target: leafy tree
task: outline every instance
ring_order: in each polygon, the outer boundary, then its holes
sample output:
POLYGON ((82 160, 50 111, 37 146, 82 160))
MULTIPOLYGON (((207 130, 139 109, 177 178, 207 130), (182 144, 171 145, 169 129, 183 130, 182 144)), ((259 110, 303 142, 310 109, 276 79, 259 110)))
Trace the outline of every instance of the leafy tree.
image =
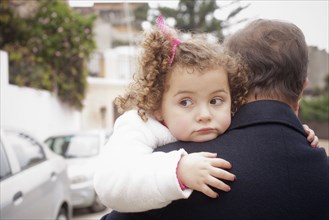
MULTIPOLYGON (((228 21, 233 18, 243 10, 250 5, 243 6, 243 7, 239 5, 233 9, 233 11, 229 14, 225 20, 219 20, 215 18, 214 13, 217 10, 221 10, 220 6, 218 6, 215 0, 180 0, 178 5, 178 9, 176 9, 165 7, 161 7, 158 9, 162 15, 166 17, 166 18, 171 17, 175 19, 176 23, 175 27, 183 31, 202 32, 211 33, 215 35, 221 42, 223 39, 223 28, 227 27, 228 21)), ((238 1, 232 1, 232 5, 240 2, 238 1)))
POLYGON ((305 122, 314 121, 324 122, 325 121, 329 121, 329 95, 328 93, 324 95, 317 98, 314 98, 310 100, 302 99, 301 103, 300 104, 300 116, 301 120, 305 122))
POLYGON ((328 94, 329 90, 329 72, 325 77, 325 83, 324 92, 327 92, 328 94))
POLYGON ((140 3, 139 6, 133 12, 135 19, 133 22, 133 27, 137 30, 142 30, 142 22, 147 20, 148 12, 150 8, 148 4, 146 3, 140 3))
POLYGON ((0 6, 1 13, 0 20, 3 30, 0 34, 0 47, 9 52, 10 66, 10 82, 22 86, 30 86, 55 92, 62 101, 78 109, 82 109, 82 102, 84 98, 87 84, 86 82, 87 72, 85 62, 95 47, 92 30, 93 23, 95 19, 94 15, 90 17, 84 17, 71 10, 67 4, 62 0, 56 0, 38 1, 38 5, 36 13, 27 18, 22 18, 16 15, 10 5, 10 1, 3 0, 0 6))
POLYGON ((311 121, 318 121, 320 122, 329 121, 329 74, 327 74, 324 79, 325 79, 325 86, 322 91, 319 88, 317 93, 314 91, 313 93, 319 95, 316 97, 311 97, 313 98, 309 100, 305 99, 302 99, 300 106, 301 111, 300 112, 300 119, 306 122, 311 121))

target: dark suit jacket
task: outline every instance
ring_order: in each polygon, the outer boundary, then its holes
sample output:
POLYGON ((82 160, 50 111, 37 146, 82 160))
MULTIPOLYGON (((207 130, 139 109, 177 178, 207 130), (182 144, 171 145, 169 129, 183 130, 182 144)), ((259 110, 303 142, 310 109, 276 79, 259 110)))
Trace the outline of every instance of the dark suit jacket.
POLYGON ((254 220, 283 220, 287 219, 296 220, 329 220, 329 160, 323 148, 312 149, 307 141, 302 125, 289 106, 281 102, 275 101, 256 101, 243 106, 236 114, 232 120, 232 124, 227 132, 214 140, 202 143, 178 142, 159 148, 159 150, 167 152, 175 149, 183 148, 188 152, 194 152, 203 151, 216 152, 218 156, 231 162, 233 167, 230 171, 237 176, 237 180, 230 184, 232 189, 229 193, 221 192, 219 198, 215 199, 209 198, 199 192, 194 191, 188 199, 175 201, 165 208, 142 213, 131 213, 127 214, 114 212, 103 218, 108 220, 121 219, 193 219, 200 220, 204 219, 237 220, 249 219, 254 220))

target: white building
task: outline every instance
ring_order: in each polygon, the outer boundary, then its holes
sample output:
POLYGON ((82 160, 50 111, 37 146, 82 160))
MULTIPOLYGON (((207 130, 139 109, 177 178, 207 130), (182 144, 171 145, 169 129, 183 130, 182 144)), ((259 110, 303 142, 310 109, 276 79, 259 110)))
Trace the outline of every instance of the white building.
POLYGON ((113 103, 114 99, 119 95, 123 95, 132 77, 136 70, 138 50, 136 47, 122 46, 106 50, 102 55, 102 61, 98 63, 102 65, 99 69, 103 69, 103 77, 88 77, 88 88, 82 113, 81 129, 99 128, 112 128, 114 121, 118 115, 116 108, 113 103))

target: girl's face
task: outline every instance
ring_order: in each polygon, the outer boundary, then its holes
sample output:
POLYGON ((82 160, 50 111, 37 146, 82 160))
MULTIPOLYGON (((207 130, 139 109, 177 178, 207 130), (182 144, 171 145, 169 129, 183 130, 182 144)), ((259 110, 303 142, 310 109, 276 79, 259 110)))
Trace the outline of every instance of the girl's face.
POLYGON ((177 67, 167 76, 166 89, 164 93, 160 109, 155 114, 157 120, 161 121, 165 124, 176 139, 184 141, 202 142, 214 139, 219 135, 225 132, 231 123, 231 99, 227 74, 223 68, 211 69, 201 73, 195 71, 191 73, 188 70, 177 67))

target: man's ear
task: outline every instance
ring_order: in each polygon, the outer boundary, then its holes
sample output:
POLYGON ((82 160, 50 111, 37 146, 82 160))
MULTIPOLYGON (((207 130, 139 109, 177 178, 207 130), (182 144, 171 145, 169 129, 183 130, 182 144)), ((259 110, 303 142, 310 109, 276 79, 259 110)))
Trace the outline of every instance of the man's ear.
POLYGON ((298 117, 299 110, 299 106, 300 100, 294 104, 293 105, 293 110, 297 117, 298 117))
POLYGON ((308 77, 304 80, 303 85, 303 90, 306 88, 309 82, 308 77))
POLYGON ((162 120, 163 122, 163 118, 161 110, 156 110, 154 113, 155 119, 161 122, 162 120))
POLYGON ((307 86, 309 81, 308 78, 306 78, 303 83, 303 89, 300 95, 298 102, 293 105, 293 109, 296 115, 298 116, 299 107, 301 98, 302 98, 303 91, 307 86))

